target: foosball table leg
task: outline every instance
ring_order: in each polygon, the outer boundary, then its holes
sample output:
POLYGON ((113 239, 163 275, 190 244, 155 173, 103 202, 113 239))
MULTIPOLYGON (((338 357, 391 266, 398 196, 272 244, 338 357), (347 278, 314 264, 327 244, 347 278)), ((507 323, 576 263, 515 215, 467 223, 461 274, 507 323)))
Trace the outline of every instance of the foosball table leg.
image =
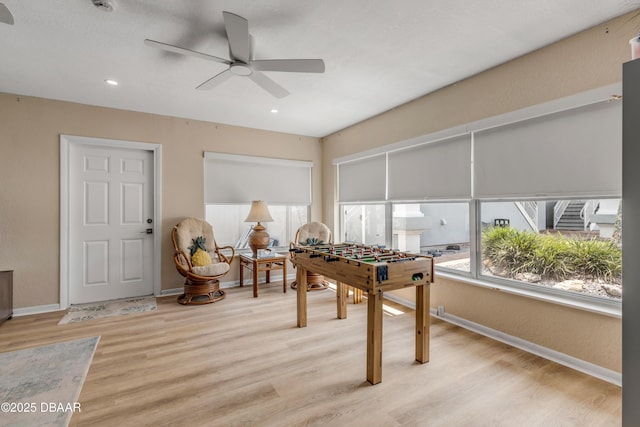
POLYGON ((428 283, 427 285, 416 286, 416 324, 415 347, 415 352, 416 362, 425 363, 429 361, 430 326, 430 315, 429 311, 430 307, 430 288, 428 283))
POLYGON ((337 319, 343 319, 347 318, 347 309, 348 289, 347 285, 343 283, 338 281, 336 284, 337 296, 337 319))
POLYGON ((307 269, 298 266, 296 275, 297 287, 297 327, 307 327, 307 269))
POLYGON ((354 287, 352 288, 351 288, 353 292, 353 303, 356 304, 362 303, 363 295, 363 290, 354 287))
POLYGON ((379 290, 368 293, 367 334, 367 380, 373 385, 380 383, 382 379, 382 316, 382 306, 383 292, 379 290))

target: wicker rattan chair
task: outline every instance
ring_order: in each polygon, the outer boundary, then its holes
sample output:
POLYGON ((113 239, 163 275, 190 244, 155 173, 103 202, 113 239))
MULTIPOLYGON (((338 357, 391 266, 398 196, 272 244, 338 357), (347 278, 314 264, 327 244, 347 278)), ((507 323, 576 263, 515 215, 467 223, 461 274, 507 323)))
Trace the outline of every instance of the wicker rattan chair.
POLYGON ((173 227, 171 235, 174 248, 174 262, 179 273, 186 278, 184 285, 184 293, 178 297, 178 302, 182 304, 202 304, 211 303, 225 298, 225 292, 219 288, 219 279, 230 271, 230 265, 235 254, 234 248, 230 246, 219 247, 215 240, 213 230, 210 224, 202 219, 192 218, 186 218, 173 227), (211 265, 197 266, 192 265, 189 247, 193 245, 195 239, 200 236, 206 239, 205 244, 212 261, 211 265), (225 255, 222 250, 229 250, 231 255, 225 255))
MULTIPOLYGON (((325 244, 332 243, 332 233, 328 226, 320 222, 311 222, 304 225, 297 230, 294 241, 290 243, 290 248, 292 249, 299 245, 305 245, 312 241, 318 243, 323 243, 325 244)), ((307 271, 307 290, 326 290, 330 284, 325 280, 323 275, 309 271, 307 271)), ((291 289, 297 289, 297 282, 294 281, 291 285, 291 289)))

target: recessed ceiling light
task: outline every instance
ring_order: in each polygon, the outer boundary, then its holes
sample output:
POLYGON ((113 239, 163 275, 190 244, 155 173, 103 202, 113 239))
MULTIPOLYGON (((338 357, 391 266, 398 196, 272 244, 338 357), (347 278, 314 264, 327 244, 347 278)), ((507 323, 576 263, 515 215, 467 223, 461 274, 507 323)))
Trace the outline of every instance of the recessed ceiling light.
POLYGON ((274 114, 277 114, 278 113, 278 109, 274 109, 276 108, 270 110, 270 112, 274 114))
POLYGON ((105 82, 106 83, 113 86, 117 86, 119 84, 118 81, 111 79, 106 79, 105 82))

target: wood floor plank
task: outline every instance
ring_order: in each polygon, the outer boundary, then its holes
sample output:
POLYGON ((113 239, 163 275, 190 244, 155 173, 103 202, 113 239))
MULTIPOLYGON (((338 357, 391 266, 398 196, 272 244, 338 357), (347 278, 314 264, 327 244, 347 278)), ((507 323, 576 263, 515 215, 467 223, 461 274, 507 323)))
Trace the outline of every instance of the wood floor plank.
POLYGON ((281 284, 261 285, 259 298, 253 298, 250 287, 228 289, 228 298, 210 305, 192 306, 177 305, 175 297, 158 298, 158 311, 57 326, 64 312, 18 317, 0 325, 0 352, 15 350, 97 335, 101 337, 79 399, 83 411, 72 416, 72 426, 182 426, 483 426, 528 426, 551 425, 574 426, 615 426, 621 423, 621 388, 433 318, 431 326, 430 362, 421 365, 415 361, 415 312, 385 301, 406 313, 383 316, 382 383, 373 386, 366 382, 366 304, 347 304, 347 319, 336 319, 336 304, 334 291, 308 292, 307 328, 297 328, 296 292, 282 293, 281 284))

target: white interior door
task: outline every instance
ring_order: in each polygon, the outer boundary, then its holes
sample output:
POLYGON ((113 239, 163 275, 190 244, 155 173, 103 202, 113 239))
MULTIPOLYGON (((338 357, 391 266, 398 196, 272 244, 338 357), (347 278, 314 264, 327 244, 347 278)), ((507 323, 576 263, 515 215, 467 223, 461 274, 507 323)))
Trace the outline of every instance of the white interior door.
POLYGON ((153 201, 154 193, 153 152, 149 150, 79 144, 70 144, 69 152, 69 303, 74 304, 147 295, 153 294, 153 201))

